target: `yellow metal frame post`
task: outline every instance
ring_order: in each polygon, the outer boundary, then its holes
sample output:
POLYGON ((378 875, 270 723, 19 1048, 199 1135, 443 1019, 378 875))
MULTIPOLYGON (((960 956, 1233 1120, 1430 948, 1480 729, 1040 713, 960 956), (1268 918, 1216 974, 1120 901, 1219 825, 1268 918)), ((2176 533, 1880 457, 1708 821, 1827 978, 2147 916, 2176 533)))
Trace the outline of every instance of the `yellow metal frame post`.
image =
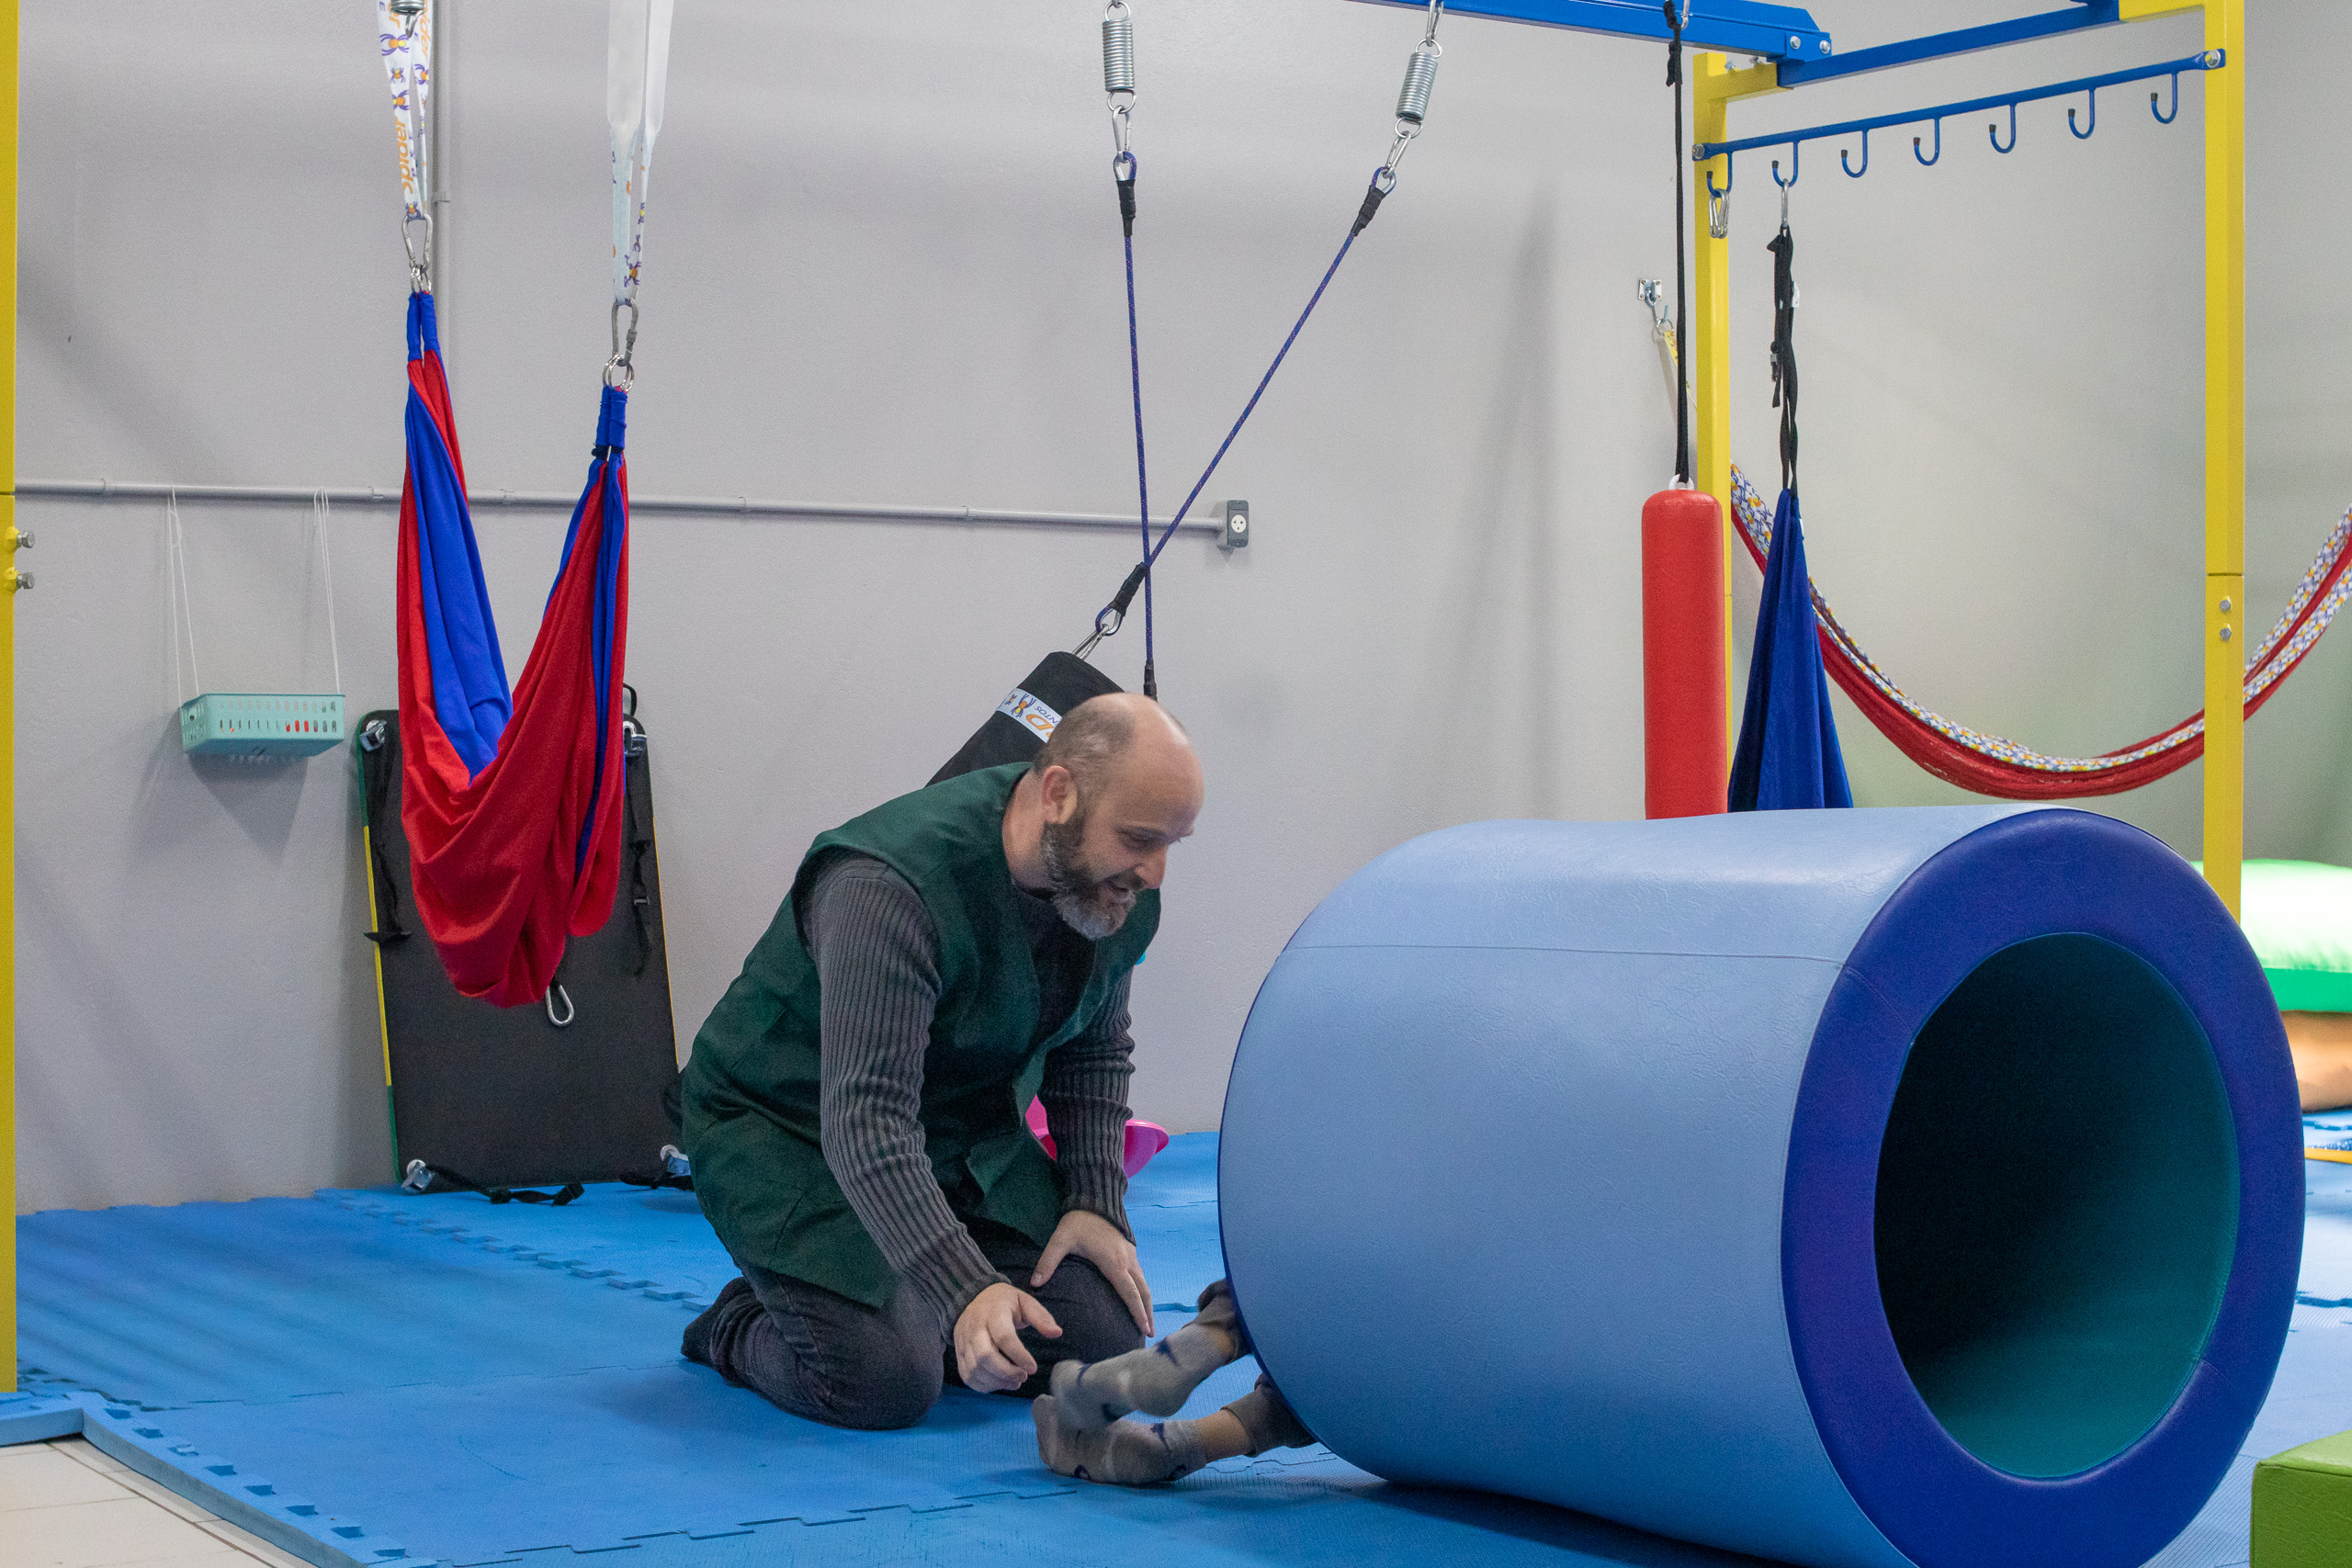
POLYGON ((15 525, 19 67, 19 0, 0 0, 0 1392, 17 1390, 16 1122, 15 869, 15 602, 17 592, 30 583, 10 564, 24 539, 15 525))
POLYGON ((2206 337, 2205 577, 2203 624, 2205 722, 2202 859, 2207 878, 2234 916, 2239 914, 2245 823, 2244 676, 2245 664, 2245 134, 2246 104, 2243 0, 2208 0, 2203 8, 2205 48, 2226 51, 2222 68, 2205 73, 2206 337))
MULTIPOLYGON (((1727 706, 1725 727, 1735 750, 1745 697, 1734 678, 1738 668, 1732 599, 1734 558, 1739 552, 1731 493, 1730 283, 1729 240, 1713 238, 1710 225, 1709 179, 1721 190, 1731 178, 1728 157, 1719 157, 1693 166, 1693 221, 1695 285, 1689 334, 1691 354, 1695 483, 1716 498, 1723 509, 1725 529, 1724 602, 1727 706)), ((1733 71, 1721 52, 1697 54, 1693 74, 1693 142, 1718 142, 1729 140, 1728 106, 1735 99, 1779 90, 1776 67, 1767 64, 1733 71)))

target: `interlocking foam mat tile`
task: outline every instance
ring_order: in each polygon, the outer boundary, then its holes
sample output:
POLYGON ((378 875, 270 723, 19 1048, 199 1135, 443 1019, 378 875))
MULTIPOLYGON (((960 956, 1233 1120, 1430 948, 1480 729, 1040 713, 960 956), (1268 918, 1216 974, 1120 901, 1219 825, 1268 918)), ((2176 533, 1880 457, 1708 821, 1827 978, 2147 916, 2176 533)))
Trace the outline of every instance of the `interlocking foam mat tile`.
MULTIPOLYGON (((1138 1493, 1065 1483, 1038 1465, 1024 1406, 951 1390, 925 1426, 909 1433, 844 1434, 791 1418, 677 1356, 679 1331, 734 1271, 687 1194, 600 1186, 568 1208, 491 1204, 477 1195, 327 1190, 315 1199, 37 1214, 19 1221, 25 1393, 0 1401, 0 1443, 50 1437, 74 1421, 111 1454, 301 1556, 333 1568, 356 1563, 550 1566, 591 1555, 639 1568, 1063 1562, 1071 1564, 1459 1564, 1713 1568, 1747 1562, 1532 1504, 1387 1485, 1316 1448, 1224 1463, 1173 1487, 1138 1493)), ((2153 1568, 2223 1568, 2245 1562, 2251 1460, 2341 1428, 2352 1414, 2352 1167, 2312 1164, 2303 1289, 2277 1385, 2241 1461, 2209 1507, 2153 1568)), ((1129 1206, 1166 1333, 1222 1269, 1215 1200, 1215 1134, 1181 1137, 1136 1181, 1129 1206)), ((1246 1361, 1217 1374, 1186 1411, 1199 1415, 1246 1390, 1256 1371, 1246 1361)))

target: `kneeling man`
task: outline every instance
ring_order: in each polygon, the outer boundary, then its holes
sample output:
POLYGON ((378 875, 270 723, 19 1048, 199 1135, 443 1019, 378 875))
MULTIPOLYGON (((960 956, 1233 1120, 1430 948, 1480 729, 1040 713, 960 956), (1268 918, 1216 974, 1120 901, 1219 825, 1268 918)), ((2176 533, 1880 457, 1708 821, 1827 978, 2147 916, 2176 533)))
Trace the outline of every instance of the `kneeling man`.
POLYGON ((776 918, 698 1035, 684 1077, 684 1132, 701 1205, 742 1272, 685 1332, 684 1353, 797 1416, 843 1427, 893 1429, 922 1421, 950 1375, 973 1391, 1038 1394, 1060 1360, 1094 1361, 1138 1348, 1151 1326, 1151 1300, 1124 1214, 1129 976, 1156 930, 1168 848, 1191 833, 1204 794, 1199 761, 1181 728, 1150 700, 1125 694, 1091 699, 1065 716, 1035 761, 964 774, 893 801, 816 839, 776 918), (1030 1099, 1042 1099, 1059 1156, 1048 1159, 1022 1121, 1030 1099))

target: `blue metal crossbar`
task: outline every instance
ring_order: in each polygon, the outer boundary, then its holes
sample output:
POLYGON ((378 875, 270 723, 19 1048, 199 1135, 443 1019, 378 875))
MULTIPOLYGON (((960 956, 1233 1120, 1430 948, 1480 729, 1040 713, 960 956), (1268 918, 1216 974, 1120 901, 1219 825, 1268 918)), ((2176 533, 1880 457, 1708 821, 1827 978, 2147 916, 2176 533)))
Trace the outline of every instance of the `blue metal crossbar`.
MULTIPOLYGON (((2014 149, 2016 135, 2015 108, 2023 104, 2086 93, 2091 95, 2091 128, 2096 126, 2096 92, 2100 88, 2165 77, 2174 79, 2172 112, 2155 108, 2157 119, 2169 124, 2178 112, 2177 77, 2184 72, 2217 70, 2226 62, 2223 51, 2212 51, 2135 70, 2120 71, 2018 92, 1993 96, 1922 109, 1728 141, 1695 143, 1691 154, 1695 163, 1747 151, 1786 145, 1792 149, 1792 184, 1794 180, 1794 149, 1806 141, 1860 134, 1862 138, 1862 159, 1859 167, 1842 158, 1847 173, 1859 178, 1869 167, 1868 133, 1874 130, 1933 121, 1936 126, 1937 158, 1940 156, 1940 123, 1946 118, 2003 108, 2011 110, 2009 144, 2002 145, 1996 130, 1992 145, 2003 153, 2014 149)), ((1718 192, 1710 172, 1708 185, 1712 195, 1728 195, 1731 172, 1727 166, 1727 184, 1718 192)), ((1932 164, 1937 159, 1919 152, 1920 162, 1932 164)), ((2077 137, 2088 137, 2089 129, 2076 129, 2077 137)))
POLYGON ((2068 9, 1863 49, 1826 58, 1793 58, 1780 63, 1778 85, 1786 88, 2118 24, 2121 21, 2119 0, 2080 0, 2068 9))
MULTIPOLYGON (((1690 0, 1683 37, 1690 48, 1760 56, 1776 62, 1826 60, 1832 55, 1831 39, 1803 8, 1743 0, 1690 0)), ((1477 16, 1664 43, 1669 36, 1658 0, 1449 0, 1445 9, 1451 16, 1477 16)), ((1427 0, 1370 0, 1374 3, 1427 10, 1427 0)))

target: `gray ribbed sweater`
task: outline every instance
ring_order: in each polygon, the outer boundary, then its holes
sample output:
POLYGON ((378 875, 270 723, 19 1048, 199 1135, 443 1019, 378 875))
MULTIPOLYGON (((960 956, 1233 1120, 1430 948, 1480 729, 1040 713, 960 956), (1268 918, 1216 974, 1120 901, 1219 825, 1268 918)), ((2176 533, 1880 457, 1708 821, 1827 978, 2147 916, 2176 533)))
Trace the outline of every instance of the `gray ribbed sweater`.
MULTIPOLYGON (((825 1159, 860 1221, 900 1280, 917 1290, 951 1325, 981 1289, 1004 1280, 957 1217, 932 1167, 918 1113, 929 1032, 940 992, 936 928, 911 886, 878 860, 841 851, 818 866, 799 923, 819 973, 820 987, 820 1138, 825 1159)), ((1132 1055, 1127 977, 1120 978, 1096 1026, 1050 1053, 1040 1095, 1056 1142, 1068 1209, 1095 1212, 1129 1235, 1124 1209, 1124 1138, 1132 1055)), ((1091 946, 1061 922, 1047 901, 1023 893, 1023 913, 1035 954, 1048 1033, 1067 1018, 1085 981, 1091 946)))

